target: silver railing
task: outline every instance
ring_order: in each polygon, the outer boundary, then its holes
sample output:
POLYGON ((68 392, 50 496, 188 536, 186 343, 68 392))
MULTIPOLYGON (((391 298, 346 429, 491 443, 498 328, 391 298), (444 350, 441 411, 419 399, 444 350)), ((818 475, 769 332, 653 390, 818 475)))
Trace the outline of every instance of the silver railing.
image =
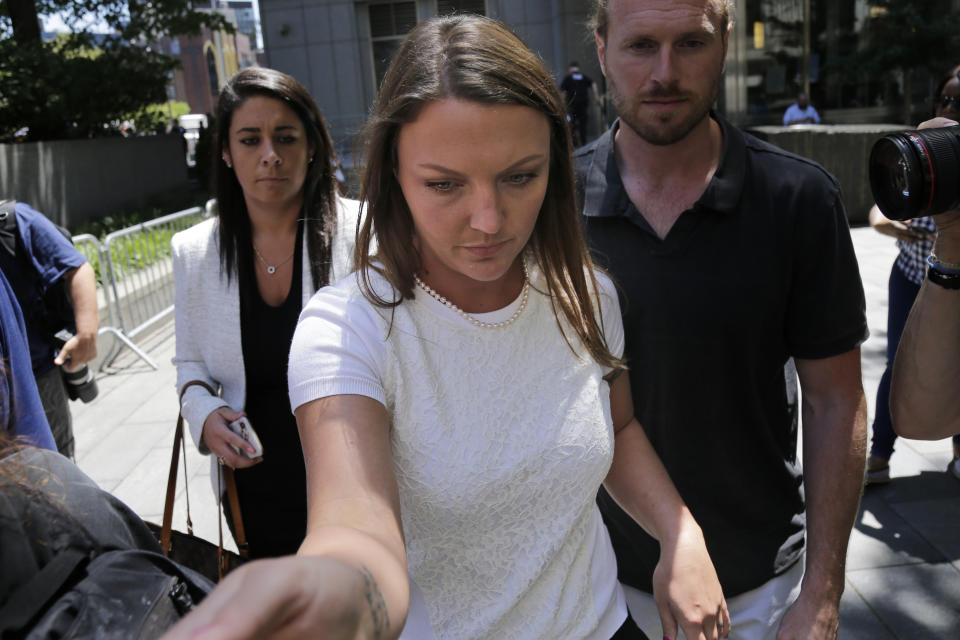
POLYGON ((145 351, 136 344, 136 338, 158 322, 165 319, 174 310, 174 284, 170 240, 174 234, 201 221, 213 211, 215 204, 211 199, 204 207, 194 207, 110 233, 100 242, 90 234, 73 236, 75 247, 94 265, 98 280, 98 299, 106 313, 100 320, 99 334, 109 333, 118 339, 111 351, 101 362, 101 369, 112 363, 125 345, 153 369, 159 368, 145 351))

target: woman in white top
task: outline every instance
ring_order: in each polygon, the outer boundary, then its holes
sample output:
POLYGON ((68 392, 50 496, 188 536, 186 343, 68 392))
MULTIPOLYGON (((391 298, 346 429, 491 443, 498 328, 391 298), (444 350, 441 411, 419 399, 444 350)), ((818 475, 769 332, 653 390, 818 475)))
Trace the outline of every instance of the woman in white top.
POLYGON ((502 23, 466 15, 424 20, 409 34, 386 74, 368 129, 363 199, 369 206, 357 243, 358 273, 318 292, 303 311, 291 350, 289 384, 307 463, 309 522, 300 557, 249 565, 234 573, 179 630, 203 627, 217 637, 250 637, 268 632, 329 638, 442 638, 645 638, 628 618, 609 540, 594 500, 601 482, 663 544, 656 582, 666 629, 682 627, 688 638, 716 638, 729 631, 725 602, 701 535, 632 414, 628 377, 619 358, 624 341, 616 294, 610 279, 594 272, 581 235, 573 183, 570 135, 556 85, 540 61, 502 23))
POLYGON ((199 450, 235 469, 240 508, 252 558, 296 553, 306 528, 306 494, 303 455, 286 388, 287 354, 300 311, 316 290, 351 271, 358 203, 339 198, 332 163, 333 147, 325 123, 312 97, 294 78, 272 69, 250 68, 236 73, 225 85, 218 98, 215 177, 219 211, 217 217, 177 234, 172 240, 176 294, 176 346, 177 388, 182 391, 190 381, 201 380, 219 394, 212 394, 201 385, 188 386, 183 394, 182 411, 199 450), (263 456, 248 457, 230 447, 249 448, 227 425, 246 414, 263 445, 263 456))

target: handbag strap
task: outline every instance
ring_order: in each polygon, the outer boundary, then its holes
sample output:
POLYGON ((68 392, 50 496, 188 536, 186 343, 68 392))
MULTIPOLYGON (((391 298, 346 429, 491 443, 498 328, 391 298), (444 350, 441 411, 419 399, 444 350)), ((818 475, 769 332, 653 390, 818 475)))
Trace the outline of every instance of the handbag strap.
MULTIPOLYGON (((174 441, 169 472, 160 537, 160 543, 163 553, 168 556, 171 550, 172 520, 180 453, 183 446, 184 466, 186 470, 183 420, 182 411, 178 416, 174 437, 174 441)), ((240 556, 247 557, 248 547, 244 530, 235 480, 231 468, 219 464, 219 470, 226 479, 228 498, 234 523, 240 556)), ((180 403, 187 388, 194 385, 202 386, 212 395, 217 395, 210 385, 201 380, 191 380, 182 387, 180 393, 180 403)), ((218 549, 218 565, 221 571, 225 563, 221 531, 218 549)), ((192 534, 192 526, 189 513, 189 497, 187 493, 187 516, 188 532, 192 534)), ((218 494, 218 524, 220 519, 220 498, 218 494)))
MULTIPOLYGON (((238 554, 241 558, 247 559, 249 552, 243 522, 240 511, 240 507, 233 469, 223 464, 218 462, 218 475, 217 479, 218 497, 218 508, 222 513, 222 498, 221 477, 225 480, 227 487, 227 495, 234 526, 234 530, 237 542, 238 554)), ((218 518, 218 579, 222 579, 229 569, 227 565, 228 556, 223 547, 222 518, 218 518)))

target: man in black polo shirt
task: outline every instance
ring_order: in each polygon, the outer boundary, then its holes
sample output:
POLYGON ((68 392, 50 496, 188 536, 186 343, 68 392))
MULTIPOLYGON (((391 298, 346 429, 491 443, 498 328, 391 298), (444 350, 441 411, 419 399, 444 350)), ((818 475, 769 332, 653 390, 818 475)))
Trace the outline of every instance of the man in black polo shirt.
MULTIPOLYGON (((585 231, 598 264, 609 270, 619 285, 636 415, 703 531, 730 608, 733 638, 809 638, 835 638, 847 540, 856 514, 864 464, 866 424, 859 347, 867 335, 864 295, 837 182, 818 165, 747 136, 710 111, 718 92, 731 26, 732 1, 714 0, 601 0, 594 16, 598 54, 620 120, 598 140, 577 153, 578 184, 582 189, 585 231), (796 456, 797 434, 790 412, 782 368, 793 355, 802 389, 803 454, 802 467, 796 456)), ((634 618, 652 636, 657 628, 657 608, 650 596, 658 546, 603 493, 599 499, 617 554, 620 574, 634 618)))

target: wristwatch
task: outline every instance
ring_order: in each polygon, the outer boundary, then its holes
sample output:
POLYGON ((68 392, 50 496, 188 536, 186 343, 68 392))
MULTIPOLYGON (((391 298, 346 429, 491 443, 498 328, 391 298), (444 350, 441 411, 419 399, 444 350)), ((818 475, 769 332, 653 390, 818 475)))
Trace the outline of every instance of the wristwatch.
POLYGON ((960 274, 951 274, 945 273, 937 269, 931 267, 927 269, 927 280, 943 288, 957 290, 955 289, 960 289, 960 274))

